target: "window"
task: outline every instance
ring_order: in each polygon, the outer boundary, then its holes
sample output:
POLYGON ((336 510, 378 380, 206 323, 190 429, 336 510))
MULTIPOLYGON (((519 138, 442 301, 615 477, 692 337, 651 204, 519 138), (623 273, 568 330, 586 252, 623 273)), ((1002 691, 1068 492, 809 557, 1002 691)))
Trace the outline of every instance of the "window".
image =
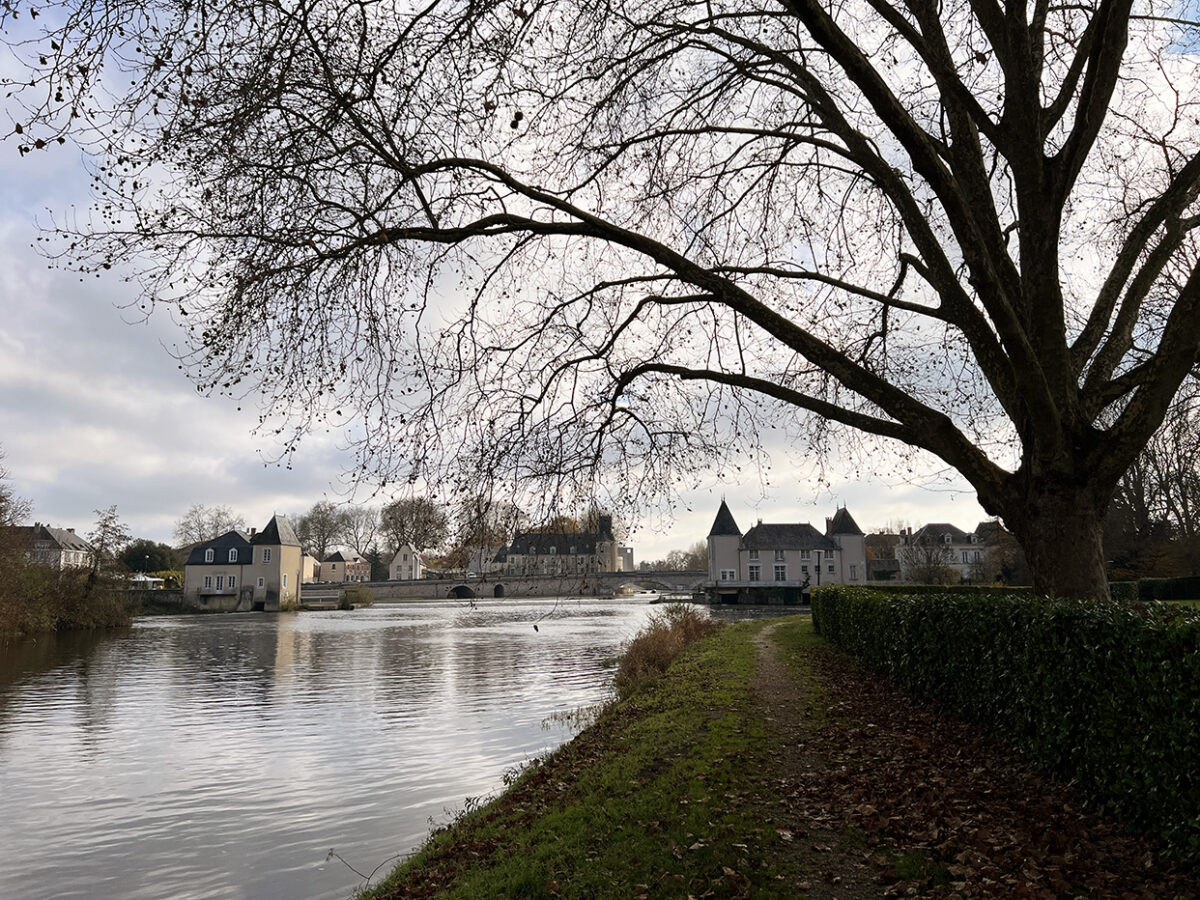
POLYGON ((778 582, 786 581, 786 565, 774 565, 774 580, 778 582))
POLYGON ((408 559, 408 554, 403 552, 402 557, 402 561, 407 563, 408 559))
POLYGON ((806 575, 809 573, 809 566, 803 563, 800 568, 802 573, 806 575))
POLYGON ((270 563, 271 559, 271 548, 264 548, 262 552, 262 564, 270 563))
POLYGON ((557 550, 555 546, 551 546, 548 551, 550 555, 556 555, 557 550))
POLYGON ((774 561, 780 562, 784 561, 784 550, 778 549, 774 551, 774 561))
POLYGON ((944 543, 949 544, 952 542, 952 534, 946 533, 943 537, 944 543))
POLYGON ((755 561, 759 560, 759 552, 756 548, 749 551, 749 559, 755 561))
POLYGON ((977 550, 973 552, 973 562, 981 562, 981 551, 977 550))
POLYGON ((722 569, 720 572, 721 581, 731 581, 736 580, 736 570, 730 569, 722 569))
POLYGON ((265 578, 261 576, 257 578, 257 588, 262 590, 265 586, 265 578))
POLYGON ((569 551, 570 555, 576 555, 577 551, 576 547, 574 545, 570 546, 569 551))
POLYGON ((857 568, 857 564, 850 564, 850 580, 858 580, 857 568))
POLYGON ((809 560, 811 557, 811 551, 806 549, 800 551, 800 558, 803 560, 809 560))
POLYGON ((752 582, 756 582, 761 580, 761 565, 748 565, 748 580, 752 582))
POLYGON ((287 588, 288 577, 287 573, 282 573, 282 587, 287 588))
POLYGON ((204 561, 210 563, 214 561, 214 550, 210 548, 205 550, 204 561))
POLYGON ((219 575, 216 578, 215 590, 219 591, 223 590, 223 576, 219 575))
POLYGON ((969 560, 968 558, 970 553, 964 549, 961 553, 961 562, 966 564, 969 560))
POLYGON ((212 576, 206 575, 204 578, 204 588, 207 590, 212 588, 212 576))
POLYGON ((228 562, 232 563, 236 563, 238 559, 238 552, 236 548, 230 548, 228 556, 228 562))
POLYGON ((830 563, 827 567, 828 574, 835 574, 835 565, 830 563))
POLYGON ((236 586, 236 577, 232 575, 228 576, 228 586, 230 590, 234 590, 236 586))

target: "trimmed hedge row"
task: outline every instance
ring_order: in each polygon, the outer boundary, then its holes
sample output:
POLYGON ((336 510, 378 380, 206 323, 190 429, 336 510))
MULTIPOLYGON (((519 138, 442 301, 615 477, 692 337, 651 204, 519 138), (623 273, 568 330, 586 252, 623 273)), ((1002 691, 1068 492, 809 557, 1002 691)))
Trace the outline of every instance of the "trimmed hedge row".
POLYGON ((1137 583, 1137 599, 1141 601, 1200 600, 1200 577, 1190 576, 1173 578, 1148 578, 1140 579, 1137 583))
MULTIPOLYGON (((1029 586, 1007 586, 999 587, 992 585, 958 584, 944 586, 940 585, 912 584, 873 585, 868 589, 882 594, 912 596, 935 595, 994 596, 998 594, 1007 594, 1030 595, 1033 589, 1029 586)), ((826 587, 814 587, 812 591, 826 590, 826 587)))
POLYGON ((1159 604, 1144 606, 1044 599, 1001 592, 987 596, 896 596, 865 589, 830 586, 812 592, 813 621, 819 634, 915 693, 979 723, 1008 740, 1055 776, 1077 780, 1085 793, 1136 828, 1160 835, 1176 856, 1200 865, 1200 633, 1200 614, 1159 604))

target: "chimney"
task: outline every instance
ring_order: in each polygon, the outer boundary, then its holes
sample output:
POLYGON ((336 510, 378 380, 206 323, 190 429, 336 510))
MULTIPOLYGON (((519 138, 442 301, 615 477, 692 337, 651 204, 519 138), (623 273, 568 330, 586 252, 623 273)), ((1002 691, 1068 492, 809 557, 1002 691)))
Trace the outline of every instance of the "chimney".
POLYGON ((257 531, 257 529, 253 527, 251 527, 250 532, 250 537, 252 538, 256 535, 257 531))
POLYGON ((69 527, 66 529, 69 533, 74 534, 75 532, 75 528, 73 527, 69 527))

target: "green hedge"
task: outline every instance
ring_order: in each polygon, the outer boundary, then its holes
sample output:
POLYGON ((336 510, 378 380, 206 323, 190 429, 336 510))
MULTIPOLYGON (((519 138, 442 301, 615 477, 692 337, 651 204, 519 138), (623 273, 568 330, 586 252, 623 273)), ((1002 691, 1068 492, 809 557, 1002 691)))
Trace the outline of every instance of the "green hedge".
POLYGON ((1125 604, 1053 600, 1003 593, 981 596, 893 595, 860 588, 827 587, 813 592, 813 624, 824 637, 917 694, 981 724, 1014 743, 1032 759, 1057 776, 1076 780, 1092 799, 1109 808, 1134 827, 1160 835, 1176 854, 1194 864, 1200 863, 1200 631, 1200 614, 1161 604, 1131 607, 1125 604))
POLYGON ((1137 582, 1137 599, 1144 602, 1153 601, 1186 600, 1200 600, 1200 577, 1191 576, 1174 578, 1145 578, 1137 582))
MULTIPOLYGON (((998 594, 1009 594, 1028 595, 1032 593, 1032 586, 1005 586, 966 584, 958 584, 945 586, 939 585, 911 584, 879 585, 872 584, 869 590, 883 594, 911 596, 933 595, 994 596, 998 594)), ((835 589, 839 586, 813 587, 814 592, 831 588, 835 589)))

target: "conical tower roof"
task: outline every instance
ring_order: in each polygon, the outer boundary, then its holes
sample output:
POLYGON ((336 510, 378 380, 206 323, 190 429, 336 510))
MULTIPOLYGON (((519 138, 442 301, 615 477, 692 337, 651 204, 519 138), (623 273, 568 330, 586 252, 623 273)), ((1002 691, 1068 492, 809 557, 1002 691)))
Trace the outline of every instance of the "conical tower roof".
POLYGON ((837 510, 836 514, 829 523, 827 530, 828 535, 838 534, 861 535, 865 534, 859 527, 846 508, 844 507, 837 510))
POLYGON ((708 537, 719 536, 734 536, 741 537, 741 533, 726 503, 723 499, 708 537))

